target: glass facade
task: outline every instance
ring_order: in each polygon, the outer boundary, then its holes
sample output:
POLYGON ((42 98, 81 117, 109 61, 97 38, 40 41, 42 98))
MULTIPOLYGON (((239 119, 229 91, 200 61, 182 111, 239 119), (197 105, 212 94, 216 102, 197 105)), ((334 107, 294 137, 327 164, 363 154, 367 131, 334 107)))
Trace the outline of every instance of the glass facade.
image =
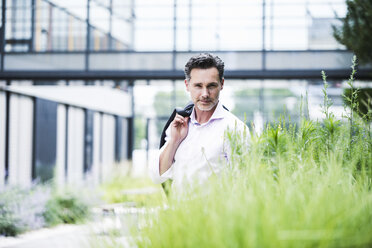
MULTIPOLYGON (((6 27, 5 40, 6 44, 5 51, 10 52, 42 52, 65 51, 86 51, 88 44, 87 40, 89 27, 89 50, 95 51, 118 50, 126 50, 131 48, 132 36, 132 30, 131 11, 122 12, 112 11, 115 6, 121 9, 117 2, 92 0, 65 1, 53 0, 8 0, 6 8, 6 27)), ((130 10, 130 3, 123 7, 130 10)), ((123 0, 119 4, 126 4, 123 0)))
POLYGON ((90 110, 85 110, 85 118, 84 125, 85 123, 84 132, 84 173, 88 172, 92 169, 93 163, 93 148, 94 142, 93 138, 94 124, 94 111, 90 110))
POLYGON ((243 0, 212 0, 204 1, 182 0, 165 0, 159 1, 155 4, 148 0, 137 0, 135 9, 136 13, 135 46, 136 50, 165 50, 190 51, 207 50, 211 51, 228 50, 287 50, 332 49, 341 47, 333 40, 331 25, 339 23, 336 19, 345 15, 346 9, 344 1, 334 0, 325 3, 321 1, 307 1, 303 0, 297 1, 292 0, 286 1, 262 0, 247 1, 243 0), (153 42, 145 42, 149 40, 153 42))
POLYGON ((320 49, 336 49, 344 47, 336 43, 332 35, 332 25, 340 25, 338 18, 345 16, 346 8, 344 1, 336 0, 324 2, 316 0, 285 1, 263 0, 246 1, 242 0, 212 0, 204 1, 182 0, 159 0, 155 2, 148 0, 78 0, 74 1, 50 0, 6 0, 6 51, 16 52, 71 51, 85 51, 88 45, 90 51, 124 51, 128 50, 143 51, 197 51, 201 50, 218 51, 264 50, 297 50, 320 49))
MULTIPOLYGON (((332 34, 332 26, 341 24, 340 19, 346 15, 346 6, 344 0, 331 0, 326 2, 319 0, 205 0, 201 1, 187 0, 6 0, 5 53, 5 70, 33 71, 73 71, 95 73, 99 76, 101 72, 116 73, 129 73, 132 77, 102 80, 79 78, 81 80, 41 81, 33 80, 33 84, 68 85, 105 85, 109 87, 119 87, 126 91, 129 83, 133 85, 134 107, 134 134, 128 133, 133 122, 115 116, 115 128, 117 135, 115 143, 115 160, 127 158, 125 137, 133 135, 136 149, 152 149, 157 147, 160 133, 174 107, 183 107, 190 101, 183 80, 179 80, 185 63, 190 56, 201 51, 212 51, 225 61, 227 72, 251 72, 256 76, 228 77, 220 99, 226 107, 241 119, 245 119, 248 125, 257 127, 275 121, 282 115, 290 116, 295 122, 306 108, 317 114, 322 83, 319 68, 336 71, 349 69, 351 62, 343 46, 336 42, 332 34), (262 74, 266 71, 278 72, 276 79, 265 78, 262 74), (303 76, 310 70, 319 70, 319 78, 303 76), (27 54, 32 54, 39 63, 27 62, 27 54), (151 74, 159 77, 151 79, 151 74), (306 101, 306 91, 309 97, 306 101)), ((87 112, 85 118, 85 133, 84 170, 89 171, 91 166, 92 130, 98 127, 90 126, 92 113, 87 112)), ((332 80, 335 108, 342 109, 342 79, 332 80)))

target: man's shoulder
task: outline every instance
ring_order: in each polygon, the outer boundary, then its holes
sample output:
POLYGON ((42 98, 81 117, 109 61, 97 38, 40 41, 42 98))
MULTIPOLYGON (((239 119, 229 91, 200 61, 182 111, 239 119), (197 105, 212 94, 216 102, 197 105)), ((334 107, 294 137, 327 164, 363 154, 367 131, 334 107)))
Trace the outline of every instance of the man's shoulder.
POLYGON ((231 112, 225 109, 224 110, 224 119, 228 128, 231 129, 233 129, 237 128, 239 130, 243 130, 244 128, 248 128, 247 125, 231 112))

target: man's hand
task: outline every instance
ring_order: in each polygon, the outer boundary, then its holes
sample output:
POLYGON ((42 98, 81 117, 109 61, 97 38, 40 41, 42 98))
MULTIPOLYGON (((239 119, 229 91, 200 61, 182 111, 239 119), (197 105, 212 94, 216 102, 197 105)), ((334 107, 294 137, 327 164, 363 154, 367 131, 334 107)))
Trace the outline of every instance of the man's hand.
POLYGON ((174 119, 171 124, 171 141, 176 142, 174 143, 179 145, 183 140, 184 140, 188 133, 188 125, 189 117, 184 117, 178 114, 177 113, 174 119))
POLYGON ((171 131, 171 136, 166 147, 160 155, 159 160, 159 174, 161 175, 170 168, 173 162, 175 154, 180 144, 186 137, 188 133, 188 125, 189 117, 184 117, 178 114, 177 113, 174 119, 171 123, 170 125, 171 131))

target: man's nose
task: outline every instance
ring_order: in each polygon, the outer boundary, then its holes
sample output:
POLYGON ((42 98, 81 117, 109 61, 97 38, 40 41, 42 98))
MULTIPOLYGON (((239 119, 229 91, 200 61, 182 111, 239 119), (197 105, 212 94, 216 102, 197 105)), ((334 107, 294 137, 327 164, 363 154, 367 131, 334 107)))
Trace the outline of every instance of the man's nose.
POLYGON ((207 88, 203 88, 202 91, 202 96, 204 97, 208 97, 209 96, 209 92, 207 88))

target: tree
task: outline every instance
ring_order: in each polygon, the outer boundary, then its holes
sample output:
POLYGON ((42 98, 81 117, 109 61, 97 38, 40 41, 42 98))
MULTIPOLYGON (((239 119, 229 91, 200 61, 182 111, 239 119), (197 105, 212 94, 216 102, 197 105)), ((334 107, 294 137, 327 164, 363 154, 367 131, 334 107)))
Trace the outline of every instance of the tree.
POLYGON ((372 0, 346 0, 347 8, 347 14, 345 18, 342 18, 343 25, 339 28, 333 26, 334 36, 337 41, 342 44, 346 46, 346 48, 353 51, 358 58, 360 64, 365 64, 372 63, 372 19, 372 0))

